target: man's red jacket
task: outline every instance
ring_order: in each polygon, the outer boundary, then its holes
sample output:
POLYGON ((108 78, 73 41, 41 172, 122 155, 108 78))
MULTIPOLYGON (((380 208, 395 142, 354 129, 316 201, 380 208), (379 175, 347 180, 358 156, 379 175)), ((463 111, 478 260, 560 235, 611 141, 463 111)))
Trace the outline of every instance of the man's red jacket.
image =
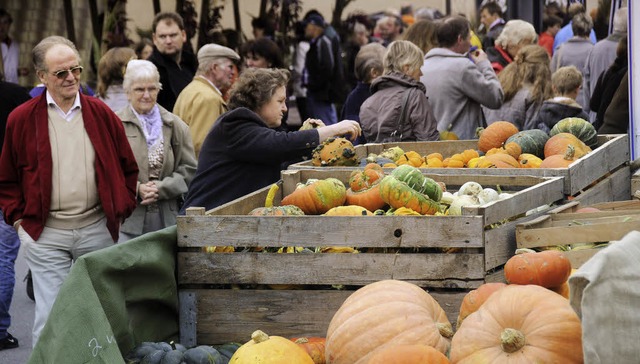
MULTIPOLYGON (((8 118, 3 149, 0 158, 0 207, 8 224, 12 224, 22 218, 21 226, 35 241, 39 238, 49 214, 52 184, 52 158, 48 127, 48 117, 46 91, 42 95, 26 102, 14 110, 8 118)), ((96 181, 101 204, 107 219, 107 226, 114 240, 117 241, 120 223, 131 214, 136 206, 136 186, 138 171, 138 166, 127 139, 121 120, 101 101, 95 98, 79 94, 85 128, 95 150, 96 159, 95 164, 96 181)))

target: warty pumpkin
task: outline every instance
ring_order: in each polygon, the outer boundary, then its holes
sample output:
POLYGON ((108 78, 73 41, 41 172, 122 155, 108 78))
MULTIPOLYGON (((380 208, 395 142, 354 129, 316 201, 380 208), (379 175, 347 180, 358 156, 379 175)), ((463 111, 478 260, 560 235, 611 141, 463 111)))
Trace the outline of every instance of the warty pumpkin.
POLYGON ((409 208, 424 215, 432 215, 439 211, 439 203, 433 200, 428 196, 413 189, 406 184, 406 183, 399 180, 393 175, 389 175, 384 177, 380 183, 380 196, 385 203, 396 209, 403 207, 409 208))
POLYGON ((483 284, 477 288, 467 293, 464 297, 462 301, 457 320, 456 327, 459 328, 466 317, 477 311, 492 294, 506 286, 506 283, 496 282, 492 282, 483 284))
POLYGON ((306 214, 322 214, 334 207, 343 205, 346 199, 346 189, 344 185, 340 180, 333 178, 328 178, 323 180, 319 180, 297 189, 293 192, 282 199, 282 205, 293 205, 297 206, 306 214))
POLYGON ((384 176, 384 172, 382 168, 379 164, 375 163, 368 163, 362 171, 353 171, 350 176, 348 181, 349 187, 355 192, 362 190, 367 189, 371 187, 379 180, 384 176))
POLYGON ((567 300, 555 293, 535 285, 508 285, 491 295, 477 311, 466 318, 453 337, 450 354, 450 362, 456 364, 483 364, 510 363, 515 364, 544 363, 583 364, 582 339, 582 330, 580 320, 567 300))
POLYGON ((518 157, 518 161, 520 165, 520 168, 540 168, 542 161, 543 160, 534 154, 524 153, 518 157))
POLYGON ((292 338, 291 341, 295 343, 301 347, 312 359, 315 364, 326 364, 325 353, 325 348, 326 338, 320 337, 300 337, 298 338, 292 338))
POLYGON ((592 149, 595 149, 598 145, 597 132, 594 126, 589 122, 581 118, 573 117, 569 117, 561 120, 554 125, 549 134, 553 136, 560 133, 570 133, 574 135, 592 149))
POLYGON ((532 284, 548 288, 560 286, 567 280, 571 273, 571 263, 562 252, 554 250, 548 250, 546 251, 518 254, 510 258, 504 266, 505 279, 511 284, 527 285, 532 284))
POLYGON ((450 362, 446 356, 432 347, 427 345, 419 344, 407 345, 409 344, 400 344, 402 345, 387 346, 379 351, 370 358, 367 364, 449 364, 450 362))
POLYGON ((314 364, 313 360, 306 351, 293 342, 285 338, 277 336, 270 336, 257 329, 251 336, 251 340, 240 347, 234 354, 229 362, 231 364, 282 364, 286 363, 295 364, 314 364))
POLYGON ((385 280, 370 284, 359 289, 349 296, 335 314, 330 322, 326 338, 326 358, 328 364, 362 364, 367 362, 372 355, 386 347, 401 344, 424 344, 432 347, 445 354, 449 347, 449 339, 441 335, 434 318, 446 317, 442 308, 436 309, 433 298, 421 288, 411 283, 394 280, 385 280))
POLYGON ((285 205, 283 206, 261 207, 256 208, 249 212, 249 215, 254 216, 299 216, 304 215, 304 212, 298 207, 294 205, 285 205))
POLYGON ((488 151, 492 148, 497 148, 502 147, 508 138, 518 132, 518 128, 510 122, 506 121, 498 121, 491 124, 485 129, 480 128, 478 132, 479 133, 478 146, 479 150, 486 153, 488 151))
POLYGON ((544 150, 544 154, 545 158, 557 154, 564 155, 566 152, 569 145, 573 146, 575 150, 574 154, 574 158, 576 159, 580 158, 590 152, 591 152, 591 148, 589 147, 583 142, 572 134, 568 133, 560 133, 550 137, 550 138, 545 145, 544 150))
POLYGON ((313 150, 312 157, 312 162, 314 166, 354 166, 358 164, 358 162, 353 144, 348 140, 342 137, 332 137, 327 139, 313 150))

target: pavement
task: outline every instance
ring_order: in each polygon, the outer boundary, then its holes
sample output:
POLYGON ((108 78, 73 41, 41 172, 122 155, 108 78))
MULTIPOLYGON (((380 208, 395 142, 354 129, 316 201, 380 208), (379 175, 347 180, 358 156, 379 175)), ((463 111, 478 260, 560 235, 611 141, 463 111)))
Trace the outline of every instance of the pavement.
POLYGON ((21 247, 16 264, 16 282, 13 299, 10 309, 12 321, 11 325, 8 330, 19 342, 20 347, 13 349, 8 349, 0 351, 0 364, 23 364, 27 362, 32 350, 32 328, 34 317, 35 302, 28 298, 26 291, 26 282, 23 280, 27 273, 28 269, 23 250, 21 247))

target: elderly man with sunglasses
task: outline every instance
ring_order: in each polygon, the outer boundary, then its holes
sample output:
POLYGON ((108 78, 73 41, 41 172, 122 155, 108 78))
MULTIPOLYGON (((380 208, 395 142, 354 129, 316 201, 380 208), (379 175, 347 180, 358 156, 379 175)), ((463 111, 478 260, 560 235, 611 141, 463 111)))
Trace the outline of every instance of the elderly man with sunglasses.
POLYGON ((31 99, 14 110, 8 117, 4 146, 0 158, 0 207, 4 213, 4 219, 16 229, 24 250, 26 261, 32 273, 36 303, 33 339, 35 345, 61 286, 69 272, 72 262, 82 255, 114 244, 118 237, 120 224, 136 208, 136 187, 138 168, 120 120, 101 100, 79 94, 79 84, 82 68, 78 51, 68 39, 50 35, 33 48, 33 57, 36 73, 47 89, 41 96, 31 99))

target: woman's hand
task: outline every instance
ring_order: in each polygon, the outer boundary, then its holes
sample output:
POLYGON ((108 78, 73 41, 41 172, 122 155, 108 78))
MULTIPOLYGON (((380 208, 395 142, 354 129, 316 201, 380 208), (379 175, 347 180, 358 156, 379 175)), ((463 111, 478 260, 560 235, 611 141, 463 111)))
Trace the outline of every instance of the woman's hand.
POLYGON ((314 129, 319 127, 323 127, 326 125, 319 119, 315 119, 309 118, 304 122, 299 130, 307 130, 314 129))
POLYGON ((362 131, 360 125, 357 121, 351 120, 344 120, 340 122, 329 126, 318 128, 320 142, 322 142, 328 138, 334 136, 340 136, 348 134, 351 140, 355 140, 359 135, 360 137, 362 131))
POLYGON ((142 200, 140 204, 143 205, 148 205, 157 202, 159 197, 159 192, 155 182, 150 181, 145 184, 139 184, 138 195, 142 200))

